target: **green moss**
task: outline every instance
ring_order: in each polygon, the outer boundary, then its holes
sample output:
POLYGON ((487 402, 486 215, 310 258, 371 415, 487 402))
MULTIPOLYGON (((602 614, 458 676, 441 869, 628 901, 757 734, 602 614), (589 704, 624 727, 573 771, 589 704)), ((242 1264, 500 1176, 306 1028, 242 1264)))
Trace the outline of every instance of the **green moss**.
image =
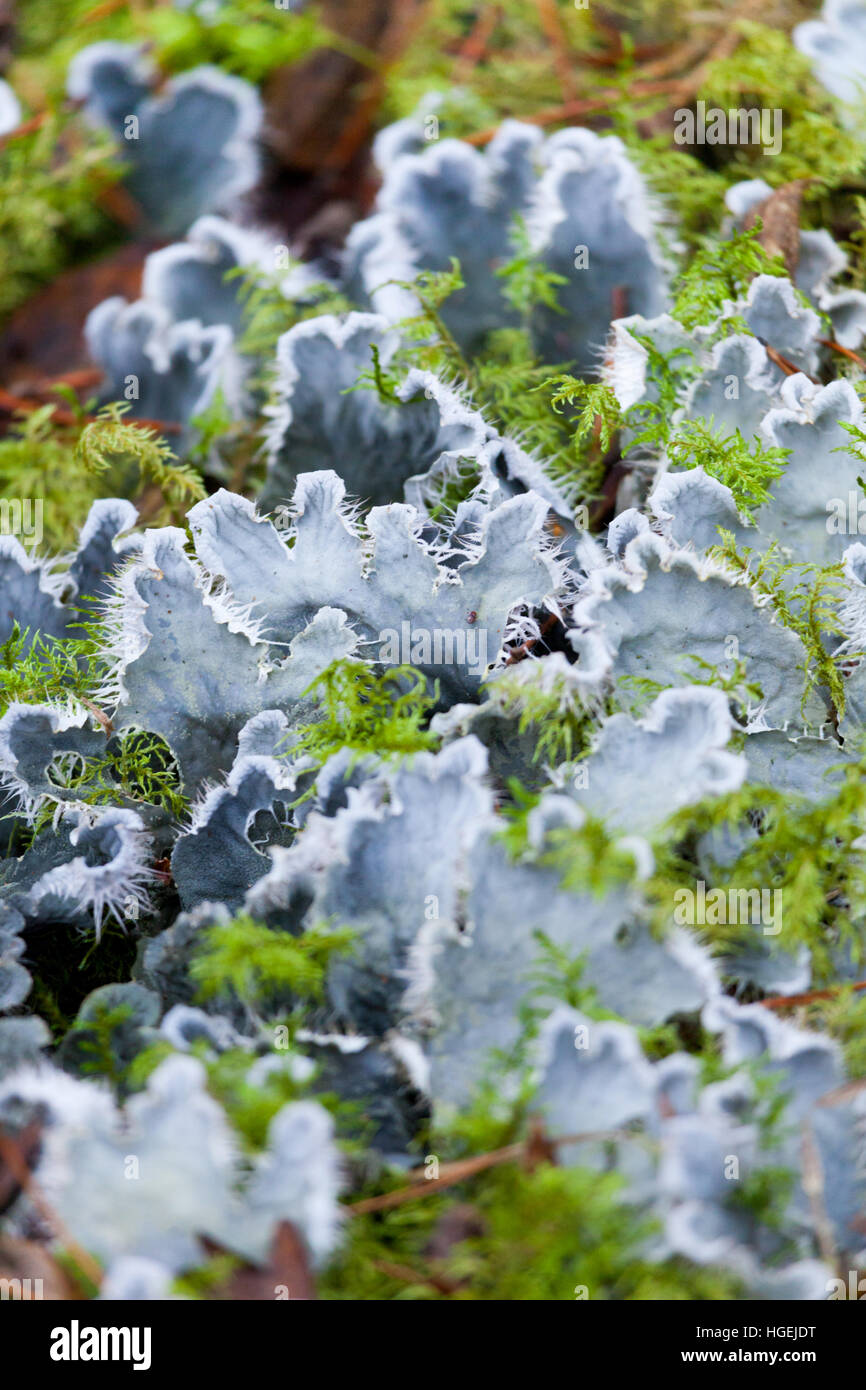
POLYGON ((789 1011, 786 1016, 815 1030, 825 1033, 836 1040, 842 1047, 847 1075, 853 1080, 863 1080, 866 1076, 866 995, 861 991, 855 991, 851 985, 844 985, 834 990, 829 998, 819 999, 794 1011, 789 1011))
MULTIPOLYGON (((122 805, 160 807, 178 820, 187 815, 189 803, 182 790, 178 765, 165 740, 148 732, 133 730, 108 739, 104 756, 56 761, 51 770, 51 779, 58 788, 74 794, 76 800, 93 806, 122 805)), ((34 818, 32 833, 36 834, 54 822, 62 798, 46 794, 34 818)))
POLYGON ((347 311, 352 307, 347 298, 325 281, 305 287, 303 300, 296 301, 286 297, 282 288, 289 271, 300 263, 292 262, 285 267, 269 271, 258 265, 238 267, 227 272, 225 278, 228 283, 237 282, 237 290, 242 309, 243 321, 237 345, 240 354, 269 364, 253 379, 253 385, 260 388, 268 383, 271 363, 280 336, 301 321, 326 313, 338 314, 347 311))
POLYGON ((27 0, 26 5, 16 6, 13 63, 7 77, 20 96, 37 111, 64 98, 68 65, 77 52, 90 43, 106 40, 133 41, 138 35, 138 21, 142 10, 128 3, 101 6, 98 0, 65 0, 61 7, 52 0, 27 0))
POLYGON ((500 674, 486 686, 505 716, 516 719, 519 736, 530 734, 535 738, 533 762, 553 767, 581 756, 587 751, 597 726, 597 710, 588 710, 564 677, 543 683, 544 670, 535 661, 528 666, 513 667, 500 674))
MULTIPOLYGON (((814 803, 770 787, 747 785, 738 792, 680 811, 669 823, 669 838, 681 851, 658 855, 657 873, 647 888, 657 905, 659 923, 671 921, 677 888, 693 887, 697 873, 690 853, 700 837, 727 827, 735 831, 757 829, 732 863, 712 865, 701 872, 722 890, 750 885, 781 892, 785 927, 780 942, 787 954, 804 944, 810 952, 816 983, 835 980, 837 951, 849 949, 855 961, 863 961, 862 921, 866 908, 866 880, 861 855, 852 849, 866 811, 864 763, 845 765, 840 784, 832 796, 814 803)), ((700 929, 705 939, 728 950, 742 947, 750 933, 746 927, 708 923, 700 929)))
MULTIPOLYGON (((255 0, 218 0, 209 13, 199 14, 193 8, 155 7, 142 17, 142 29, 153 42, 157 59, 168 71, 181 71, 202 64, 215 64, 252 82, 260 82, 277 68, 289 66, 307 57, 318 48, 324 46, 345 50, 346 45, 321 24, 314 5, 301 12, 255 0)), ((352 47, 353 56, 368 57, 352 47)))
POLYGON ((290 995, 302 1001, 321 999, 328 965, 333 956, 349 950, 353 937, 352 930, 317 924, 298 936, 274 931, 240 913, 231 923, 208 928, 202 934, 190 967, 190 974, 203 1001, 231 992, 252 1011, 265 1007, 275 996, 290 995))
POLYGON ((803 665, 804 685, 801 704, 804 709, 809 696, 814 689, 824 689, 830 694, 839 717, 844 714, 846 703, 845 685, 839 661, 828 651, 827 638, 842 636, 837 610, 843 576, 841 563, 823 567, 786 561, 776 543, 761 555, 748 548, 737 549, 732 534, 720 529, 722 543, 708 552, 722 559, 729 570, 746 578, 755 592, 768 601, 777 620, 799 637, 805 649, 803 665))
POLYGON ((60 703, 70 697, 88 696, 106 670, 92 638, 60 639, 20 629, 17 619, 9 638, 0 647, 0 714, 13 702, 30 703, 60 703))
POLYGON ((410 756, 416 752, 436 749, 439 739, 425 727, 436 705, 437 693, 429 693, 424 674, 411 666, 392 666, 379 675, 369 665, 350 659, 341 659, 332 663, 312 682, 304 694, 315 699, 319 716, 315 721, 292 731, 288 737, 293 757, 307 755, 319 769, 334 753, 344 748, 351 749, 356 760, 369 753, 387 759, 410 756))
POLYGON ((53 109, 37 130, 0 140, 0 322, 37 290, 87 251, 117 239, 117 231, 109 216, 100 209, 99 194, 110 187, 120 175, 121 169, 113 161, 111 143, 104 137, 86 130, 66 113, 53 109))
POLYGON ((678 292, 672 313, 687 329, 709 324, 718 318, 728 300, 736 300, 745 293, 751 280, 760 273, 783 277, 786 273, 781 257, 770 257, 757 239, 762 228, 759 218, 754 226, 742 232, 737 232, 728 240, 708 239, 680 278, 678 292))
MULTIPOLYGON (((543 1162, 531 1166, 520 1159, 502 1162, 430 1196, 421 1188, 414 1199, 392 1209, 350 1218, 343 1246, 324 1273, 319 1294, 326 1299, 561 1301, 587 1300, 720 1299, 739 1296, 737 1280, 713 1269, 703 1270, 675 1258, 653 1265, 645 1259, 642 1248, 655 1231, 651 1223, 624 1200, 622 1180, 617 1176, 543 1162), (430 1252, 430 1240, 450 1223, 457 1236, 469 1221, 473 1230, 437 1257, 430 1252)), ((501 1104, 488 1094, 462 1115, 448 1135, 432 1136, 430 1152, 442 1163, 502 1148, 528 1133, 519 1110, 503 1113, 501 1104)), ((390 1183, 377 1183, 377 1191, 401 1185, 396 1173, 390 1183)))
POLYGON ((676 427, 668 444, 668 452, 672 465, 684 469, 700 466, 710 475, 730 489, 740 514, 754 521, 754 510, 772 499, 771 484, 783 474, 790 450, 766 445, 757 437, 747 443, 738 429, 730 436, 716 429, 712 420, 688 419, 676 427))
POLYGON ((528 817, 539 799, 538 794, 527 792, 515 778, 508 781, 512 804, 503 808, 506 826, 499 835, 511 856, 516 859, 528 857, 543 866, 558 871, 564 889, 601 896, 616 887, 635 880, 636 860, 632 850, 622 847, 617 836, 598 818, 588 815, 580 828, 559 826, 550 832, 541 850, 531 850, 528 832, 528 817))
POLYGON ((54 549, 73 546, 93 501, 104 496, 136 496, 148 486, 158 487, 163 502, 150 522, 157 525, 182 521, 188 508, 206 494, 202 480, 195 467, 180 462, 164 439, 154 429, 137 425, 124 419, 130 408, 127 402, 112 403, 100 409, 95 419, 89 419, 70 392, 66 397, 78 417, 71 423, 57 420, 57 407, 48 403, 14 425, 8 437, 0 439, 0 490, 6 499, 42 500, 43 539, 47 548, 54 549))
POLYGON ((732 181, 760 176, 775 187, 800 178, 812 178, 831 189, 855 176, 864 163, 861 139, 842 125, 833 100, 813 76, 810 61, 795 48, 786 32, 751 20, 741 20, 737 26, 743 38, 732 55, 709 65, 699 95, 720 108, 759 108, 783 111, 783 138, 781 151, 771 159, 764 159, 760 146, 735 145, 726 150, 728 162, 726 172, 732 181))

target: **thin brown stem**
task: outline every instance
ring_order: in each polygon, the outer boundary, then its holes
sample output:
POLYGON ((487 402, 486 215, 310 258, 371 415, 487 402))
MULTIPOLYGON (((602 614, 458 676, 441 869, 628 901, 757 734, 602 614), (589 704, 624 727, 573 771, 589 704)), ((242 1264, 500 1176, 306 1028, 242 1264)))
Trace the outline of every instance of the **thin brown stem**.
POLYGON ((97 1288, 101 1286, 104 1272, 96 1260, 75 1241, 58 1215, 46 1200, 34 1178, 17 1144, 5 1134, 0 1133, 0 1156, 13 1175, 18 1185, 51 1229, 66 1251, 70 1254, 81 1271, 97 1288))
MULTIPOLYGON (((10 414, 31 414, 43 408, 44 403, 16 395, 0 387, 0 411, 10 414)), ((93 415, 84 414, 80 416, 70 409, 54 405, 52 420, 59 425, 75 425, 94 422, 98 417, 93 415)), ((156 430, 164 434, 172 434, 181 433, 183 426, 179 423, 148 419, 132 419, 125 422, 137 428, 156 430)))
MULTIPOLYGON (((520 117, 524 122, 542 127, 595 114, 622 100, 623 94, 620 88, 602 90, 590 97, 567 102, 520 117)), ((666 94, 675 90, 675 84, 664 80, 663 82, 635 83, 631 92, 633 96, 666 94)), ((487 145, 500 127, 495 126, 465 137, 467 143, 477 146, 487 145)))
POLYGON ((553 55, 553 62, 563 97, 567 102, 576 99, 577 91, 572 68, 572 61, 569 55, 566 35, 554 0, 535 0, 541 24, 553 55))
POLYGON ((820 338, 818 341, 822 345, 854 362, 863 369, 866 369, 866 360, 858 354, 852 350, 843 346, 833 339, 820 338))
MULTIPOLYGON (((504 1163, 522 1160, 535 1163, 539 1149, 540 1135, 537 1127, 528 1139, 496 1150, 440 1166, 438 1178, 428 1178, 426 1168, 414 1169, 407 1175, 411 1185, 346 1205, 343 1209, 354 1215, 362 1215, 396 1208, 416 1198, 440 1191, 477 1174, 504 1163)), ((587 1132, 553 1138, 543 1137, 544 1146, 553 1149, 559 1146, 581 1142, 601 1142, 625 1138, 625 1131, 609 1131, 587 1132)))
MULTIPOLYGON (((628 90, 628 96, 633 99, 669 94, 678 104, 688 101, 700 90, 712 65, 732 55, 742 37, 736 29, 737 21, 746 17, 757 8, 757 0, 745 0, 732 14, 724 16, 725 31, 697 65, 682 77, 663 80, 635 80, 628 90)), ((520 118, 529 123, 544 126, 595 114, 623 100, 624 93, 621 87, 602 90, 589 97, 568 101, 561 104, 520 118)), ((468 137, 468 143, 479 145, 487 144, 496 132, 497 126, 468 137)))
POLYGON ((465 83, 476 66, 484 60, 490 41, 501 19, 501 7, 497 5, 486 5, 480 12, 472 29, 458 52, 453 72, 454 81, 458 85, 465 83))
POLYGON ((371 1262, 373 1267, 388 1277, 397 1281, 409 1284, 426 1284, 440 1292, 447 1295, 454 1293, 461 1285, 460 1281, 443 1274, 438 1274, 432 1271, 425 1272, 417 1271, 409 1266, 385 1260, 378 1259, 371 1262))
MULTIPOLYGON (((788 376, 800 373, 802 369, 797 366, 771 346, 765 343, 763 343, 767 356, 788 376)), ((816 381, 814 377, 809 380, 816 381)))
POLYGON ((6 143, 22 138, 39 130, 49 119, 50 112, 46 110, 30 118, 13 129, 0 136, 0 149, 6 143))
POLYGON ((841 984, 821 990, 816 990, 801 994, 784 996, 775 996, 759 1001, 764 1007, 776 1010, 810 1004, 814 1002, 833 998, 846 988, 850 988, 855 992, 863 991, 866 987, 866 981, 860 981, 851 985, 841 984))

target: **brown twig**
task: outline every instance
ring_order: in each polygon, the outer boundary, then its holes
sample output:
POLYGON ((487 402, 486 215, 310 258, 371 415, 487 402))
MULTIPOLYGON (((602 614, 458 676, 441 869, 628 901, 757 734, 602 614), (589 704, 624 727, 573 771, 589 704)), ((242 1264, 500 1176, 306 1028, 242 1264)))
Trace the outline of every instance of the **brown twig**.
POLYGON ((836 341, 832 339, 819 338, 819 343, 827 348, 844 356, 855 363, 866 370, 866 360, 858 354, 852 350, 843 346, 836 341))
POLYGON ((37 394, 50 394, 56 386, 61 385, 69 387, 74 390, 85 389, 98 385, 102 380, 104 373, 99 367, 77 369, 66 372, 54 377, 43 377, 35 379, 30 389, 37 394))
MULTIPOLYGON (((581 53, 580 58, 581 64, 597 68, 608 68, 615 67, 623 61, 624 52, 620 36, 617 34, 616 42, 609 48, 599 53, 581 53)), ((646 60, 655 58, 661 53, 669 54, 670 50, 664 45, 644 45, 633 48, 631 56, 635 62, 642 63, 646 60)), ((692 46, 697 45, 697 51, 702 51, 704 46, 703 40, 693 39, 688 42, 692 46)))
MULTIPOLYGON (((687 101, 699 91, 712 65, 732 55, 742 38, 735 28, 737 20, 744 18, 757 7, 757 0, 744 0, 737 10, 725 18, 725 31, 697 65, 682 77, 663 80, 636 80, 629 89, 629 96, 634 99, 659 95, 670 95, 678 104, 687 101)), ((561 104, 520 118, 526 122, 543 126, 591 115, 623 100, 623 90, 618 87, 602 90, 590 97, 565 102, 561 104)), ((486 145, 496 132, 497 126, 465 138, 474 145, 486 145)))
POLYGON ((483 60, 492 37, 501 19, 501 7, 497 5, 486 5, 480 12, 472 29, 458 52, 453 72, 454 83, 460 85, 466 81, 475 67, 483 60))
POLYGON ((104 1271, 95 1259, 75 1241, 60 1218, 44 1197, 33 1177, 29 1167, 15 1142, 0 1131, 0 1156, 14 1176, 19 1186, 85 1275, 97 1288, 101 1286, 104 1271))
POLYGON ((6 143, 22 138, 39 130, 47 121, 51 113, 46 110, 30 118, 13 129, 0 136, 0 149, 6 143))
MULTIPOLYGON (((641 65, 641 79, 670 77, 703 57, 707 52, 708 37, 704 34, 695 34, 675 45, 665 44, 637 45, 632 52, 633 61, 641 65)), ((614 29, 610 34, 614 41, 611 48, 600 54, 581 54, 581 63, 594 67, 614 67, 621 63, 624 55, 621 34, 614 29)), ((713 28, 726 21, 726 15, 703 15, 699 20, 691 16, 692 28, 701 23, 704 27, 713 28)))
POLYGON ((576 90, 566 36, 554 0, 535 0, 541 24, 553 54, 553 60, 563 97, 566 101, 575 100, 576 90))
MULTIPOLYGON (((521 116, 521 121, 540 126, 545 126, 598 113, 621 100, 623 95, 621 88, 601 90, 593 96, 563 103, 554 107, 547 108, 535 113, 521 116)), ((635 83, 632 89, 632 96, 669 94, 677 85, 668 81, 659 82, 635 83)), ((495 126, 462 138, 468 143, 477 146, 485 145, 492 139, 499 127, 495 126)))
MULTIPOLYGON (((126 189, 112 181, 96 188, 93 201, 121 225, 129 229, 137 228, 141 222, 141 213, 138 205, 126 189)), ((39 130, 45 125, 51 114, 49 110, 44 110, 0 137, 0 150, 6 142, 22 138, 39 130)), ((71 131, 67 131, 66 138, 73 148, 80 148, 80 142, 71 137, 71 131)))
POLYGON ((98 22, 119 10, 127 7, 127 0, 104 0, 85 14, 78 20, 78 24, 83 26, 98 22))
MULTIPOLYGON (((662 48, 660 56, 642 65, 641 72, 644 79, 668 77, 685 68, 698 59, 706 52, 707 37, 695 35, 671 48, 667 46, 662 48)), ((635 58, 640 59, 640 49, 635 52, 635 58)), ((721 19, 721 15, 715 18, 721 19)))
MULTIPOLYGON (((18 396, 0 387, 0 410, 8 414, 31 414, 43 407, 45 403, 18 396)), ((54 405, 53 410, 53 421, 61 425, 76 425, 80 423, 91 423, 97 420, 97 416, 85 414, 80 416, 68 408, 54 405)), ((181 433, 183 426, 179 423, 148 419, 132 419, 125 422, 137 428, 153 429, 165 434, 181 433)))
MULTIPOLYGON (((798 367, 774 348, 761 340, 768 357, 788 376, 800 373, 802 369, 798 367)), ((810 377, 810 380, 816 381, 816 378, 810 377)))
POLYGON ((395 1263, 390 1261, 378 1259, 371 1261, 373 1267, 390 1278, 409 1284, 426 1284, 445 1294, 450 1294, 456 1291, 461 1285, 461 1281, 442 1274, 438 1274, 432 1271, 424 1272, 417 1271, 406 1265, 395 1263))
MULTIPOLYGON (((423 1168, 411 1170, 407 1175, 411 1185, 346 1205, 343 1209, 356 1216, 395 1208, 420 1196, 440 1191, 490 1168, 512 1161, 523 1160, 535 1165, 538 1161, 542 1137, 537 1125, 527 1139, 503 1148, 440 1166, 438 1178, 429 1179, 426 1175, 427 1170, 423 1168)), ((624 1131, 609 1131, 587 1132, 553 1138, 543 1137, 544 1149, 554 1149, 559 1146, 581 1142, 601 1142, 625 1137, 624 1131)))
POLYGON ((798 1006, 833 998, 846 988, 850 988, 855 992, 866 990, 866 981, 861 981, 850 985, 842 984, 823 989, 795 995, 781 996, 775 996, 759 1001, 764 1007, 772 1009, 780 1009, 798 1006))

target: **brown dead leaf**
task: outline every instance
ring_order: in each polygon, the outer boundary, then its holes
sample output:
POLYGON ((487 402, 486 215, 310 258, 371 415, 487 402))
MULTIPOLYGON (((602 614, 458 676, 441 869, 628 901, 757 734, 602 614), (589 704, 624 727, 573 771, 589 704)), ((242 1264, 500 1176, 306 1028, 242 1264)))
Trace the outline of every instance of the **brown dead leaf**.
POLYGON ((20 383, 79 371, 90 367, 83 336, 84 322, 90 310, 111 295, 121 295, 131 301, 139 297, 143 259, 158 243, 133 242, 97 260, 62 273, 43 289, 26 301, 13 315, 0 336, 0 382, 14 393, 20 383))
POLYGON ((415 18, 421 14, 428 0, 344 0, 323 0, 320 15, 323 26, 380 58, 382 67, 369 66, 335 49, 321 48, 302 63, 273 72, 266 87, 266 138, 271 149, 283 165, 312 172, 345 168, 368 136, 381 94, 384 67, 399 56, 414 31, 415 18))
POLYGON ((35 1242, 8 1236, 0 1236, 0 1280, 4 1289, 9 1291, 7 1296, 16 1301, 64 1301, 79 1299, 80 1292, 46 1247, 35 1242))
MULTIPOLYGON (((261 1267, 246 1263, 235 1270, 226 1282, 211 1294, 211 1301, 310 1301, 316 1298, 315 1286, 311 1275, 305 1243, 292 1223, 285 1221, 278 1226, 270 1249, 268 1265, 261 1267)), ((213 1254, 225 1252, 212 1241, 204 1241, 206 1248, 213 1254)))
POLYGON ((531 1172, 543 1164, 555 1163, 557 1159, 557 1151, 556 1146, 548 1137, 541 1122, 536 1119, 531 1122, 525 1150, 524 1165, 531 1172))

